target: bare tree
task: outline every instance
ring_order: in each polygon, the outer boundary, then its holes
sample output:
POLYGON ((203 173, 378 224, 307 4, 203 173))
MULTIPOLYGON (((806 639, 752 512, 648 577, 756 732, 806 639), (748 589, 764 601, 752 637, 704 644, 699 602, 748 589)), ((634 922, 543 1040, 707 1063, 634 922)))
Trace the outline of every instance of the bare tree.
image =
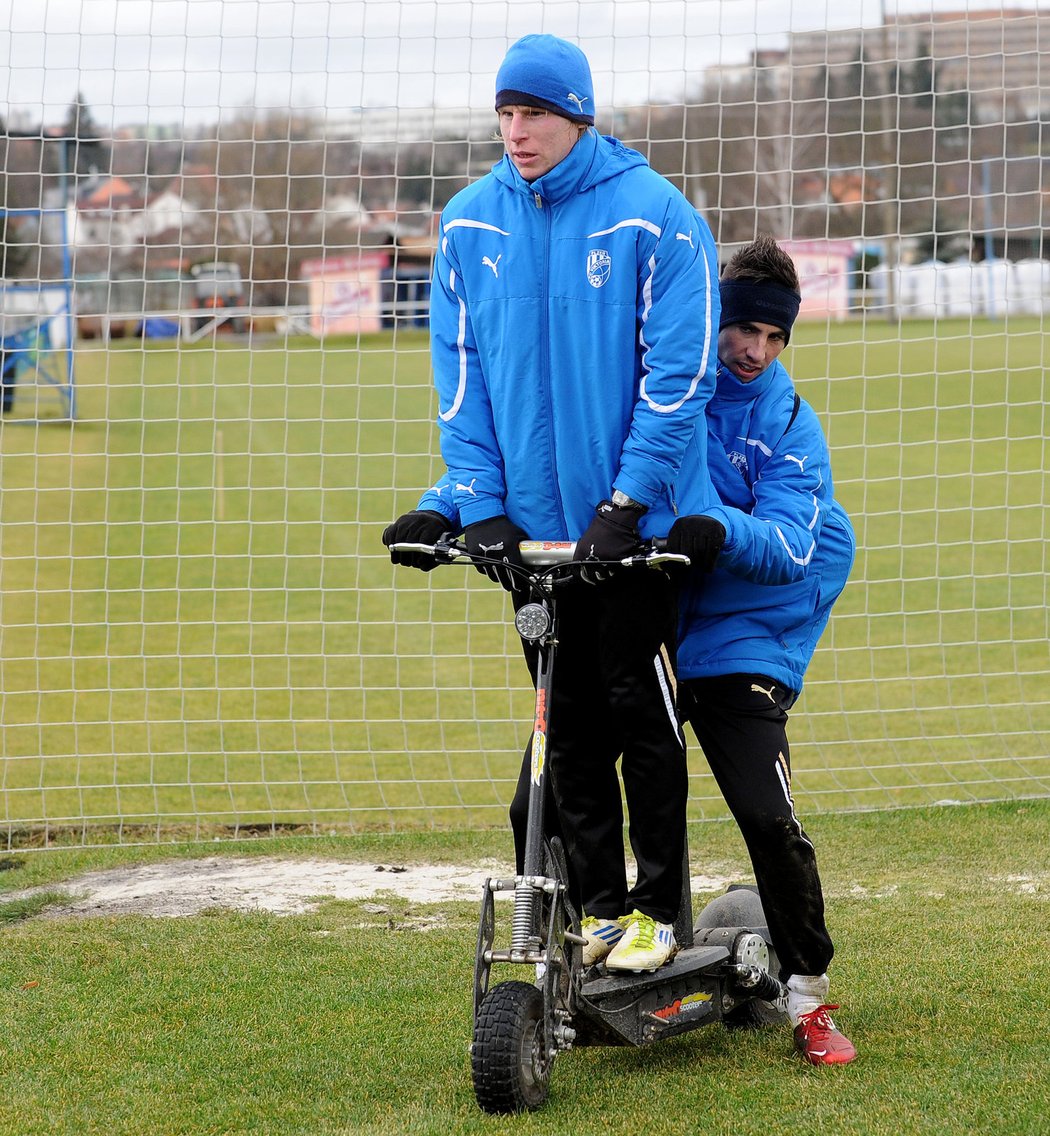
POLYGON ((325 141, 322 125, 311 118, 273 111, 241 116, 219 127, 214 140, 196 147, 197 173, 184 181, 186 195, 202 211, 193 231, 202 251, 210 246, 211 256, 198 258, 236 261, 252 288, 252 303, 287 303, 288 284, 298 278, 302 260, 355 244, 361 216, 354 208, 359 180, 335 165, 340 148, 325 141))

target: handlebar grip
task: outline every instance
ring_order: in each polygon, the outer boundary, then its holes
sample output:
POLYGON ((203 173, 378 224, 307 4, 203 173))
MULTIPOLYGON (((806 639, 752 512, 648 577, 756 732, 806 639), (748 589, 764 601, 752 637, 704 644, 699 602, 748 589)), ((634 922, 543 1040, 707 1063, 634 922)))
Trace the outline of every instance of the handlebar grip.
POLYGON ((454 543, 448 542, 440 542, 433 544, 414 542, 395 542, 387 546, 390 552, 412 552, 423 553, 448 562, 459 559, 469 559, 468 555, 465 550, 454 543))

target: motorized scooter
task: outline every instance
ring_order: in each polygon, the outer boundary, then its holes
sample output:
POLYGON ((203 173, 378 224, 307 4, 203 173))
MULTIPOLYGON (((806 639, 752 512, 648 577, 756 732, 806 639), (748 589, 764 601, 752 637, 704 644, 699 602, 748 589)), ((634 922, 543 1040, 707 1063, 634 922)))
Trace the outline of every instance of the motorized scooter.
MULTIPOLYGON (((524 868, 522 875, 486 881, 482 896, 474 966, 472 1075, 477 1104, 488 1113, 510 1113, 538 1109, 548 1100, 553 1064, 559 1055, 579 1045, 643 1046, 711 1024, 745 1028, 785 1019, 778 1005, 785 995, 757 890, 737 885, 707 904, 693 923, 687 853, 682 898, 674 929, 679 951, 669 962, 652 973, 609 972, 603 964, 584 966, 581 913, 573 909, 565 851, 557 837, 548 837, 545 824, 551 697, 557 647, 559 586, 581 570, 661 570, 672 564, 688 567, 688 558, 666 552, 657 540, 636 555, 617 562, 573 561, 573 542, 528 540, 519 546, 525 569, 506 566, 520 574, 529 598, 515 611, 515 630, 538 651, 524 868), (497 929, 496 896, 511 893, 514 902, 510 926, 497 929), (524 976, 492 983, 493 968, 506 966, 524 976)), ((478 563, 459 541, 444 537, 433 545, 401 543, 391 549, 429 553, 440 563, 478 563)))

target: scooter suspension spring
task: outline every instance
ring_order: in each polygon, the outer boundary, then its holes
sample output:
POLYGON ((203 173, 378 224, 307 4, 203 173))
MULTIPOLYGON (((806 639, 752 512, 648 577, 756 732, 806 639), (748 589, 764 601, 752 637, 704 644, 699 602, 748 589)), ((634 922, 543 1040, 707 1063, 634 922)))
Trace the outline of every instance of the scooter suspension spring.
POLYGON ((534 934, 534 904, 537 891, 524 880, 518 882, 515 888, 513 917, 512 922, 512 950, 527 951, 534 934))

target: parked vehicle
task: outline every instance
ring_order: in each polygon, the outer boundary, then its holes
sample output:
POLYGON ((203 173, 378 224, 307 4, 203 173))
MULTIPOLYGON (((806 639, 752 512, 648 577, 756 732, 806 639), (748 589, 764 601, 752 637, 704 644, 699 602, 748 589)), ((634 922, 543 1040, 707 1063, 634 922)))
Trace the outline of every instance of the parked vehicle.
POLYGON ((225 326, 236 333, 243 329, 244 317, 233 315, 226 319, 217 318, 223 309, 237 309, 244 305, 244 288, 239 266, 232 262, 215 262, 197 263, 190 268, 190 274, 193 281, 193 307, 215 313, 209 317, 200 317, 195 320, 195 331, 207 326, 209 320, 215 320, 215 329, 225 326))

